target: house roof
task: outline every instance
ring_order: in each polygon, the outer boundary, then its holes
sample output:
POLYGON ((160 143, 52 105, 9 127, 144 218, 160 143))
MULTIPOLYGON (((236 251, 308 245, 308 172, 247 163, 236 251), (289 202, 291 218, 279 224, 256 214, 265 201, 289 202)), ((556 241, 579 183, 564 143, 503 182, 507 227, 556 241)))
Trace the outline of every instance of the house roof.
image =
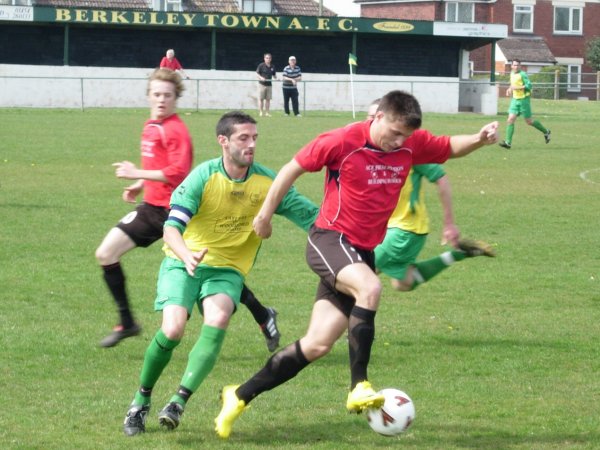
POLYGON ((145 0, 33 0, 34 5, 39 6, 66 7, 72 8, 83 7, 91 8, 114 9, 139 10, 150 10, 149 1, 145 0))
MULTIPOLYGON (((67 7, 73 8, 78 7, 96 8, 109 9, 113 8, 129 10, 151 10, 152 0, 34 0, 34 4, 40 6, 67 7)), ((241 13, 239 0, 182 0, 183 11, 196 11, 222 13, 241 13)), ((317 16, 319 13, 319 5, 317 0, 273 0, 273 14, 282 15, 294 15, 317 16)), ((323 6, 322 16, 336 16, 334 12, 323 6)))
POLYGON ((497 44, 507 60, 511 61, 515 59, 519 59, 523 62, 536 63, 556 63, 556 60, 543 38, 515 38, 511 37, 498 41, 497 44))
MULTIPOLYGON (((274 13, 281 15, 294 15, 317 16, 319 15, 319 4, 317 0, 273 0, 275 10, 274 13)), ((336 16, 336 14, 331 10, 323 6, 322 9, 322 16, 336 16)))
MULTIPOLYGON (((353 3, 359 4, 380 3, 390 4, 397 3, 419 3, 424 0, 353 0, 353 3)), ((468 2, 475 3, 493 3, 497 0, 462 0, 463 2, 470 3, 468 2)), ((432 2, 435 0, 429 0, 432 2)), ((444 0, 446 1, 450 1, 452 0, 444 0)))

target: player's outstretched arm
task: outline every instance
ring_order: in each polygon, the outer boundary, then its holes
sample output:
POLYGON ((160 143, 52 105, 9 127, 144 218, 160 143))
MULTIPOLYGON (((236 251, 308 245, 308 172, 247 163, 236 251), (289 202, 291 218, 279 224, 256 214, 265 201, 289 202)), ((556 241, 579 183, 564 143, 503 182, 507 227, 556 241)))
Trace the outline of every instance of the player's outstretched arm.
POLYGON ((471 135, 461 135, 451 136, 450 140, 451 152, 450 158, 462 157, 486 145, 495 144, 498 140, 498 122, 495 121, 484 125, 478 133, 471 135))
POLYGON ((266 196, 262 206, 253 222, 253 228, 257 235, 265 239, 271 236, 272 230, 271 219, 278 206, 293 184, 296 179, 306 171, 297 163, 295 159, 293 159, 282 167, 273 182, 266 196))

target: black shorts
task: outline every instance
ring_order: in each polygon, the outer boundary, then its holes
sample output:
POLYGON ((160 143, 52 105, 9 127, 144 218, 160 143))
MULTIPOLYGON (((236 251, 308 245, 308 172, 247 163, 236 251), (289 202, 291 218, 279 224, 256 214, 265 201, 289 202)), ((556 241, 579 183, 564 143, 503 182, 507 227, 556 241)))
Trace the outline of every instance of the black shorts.
POLYGON ((120 229, 128 235, 138 247, 147 247, 162 238, 164 223, 168 217, 169 209, 162 207, 141 203, 136 208, 136 210, 129 213, 120 220, 116 227, 120 229))
POLYGON ((317 290, 316 299, 325 299, 329 301, 348 317, 355 303, 355 299, 351 296, 347 295, 336 290, 335 285, 337 274, 348 265, 361 262, 366 264, 375 272, 374 252, 356 247, 349 243, 343 234, 335 231, 322 229, 312 226, 309 232, 308 242, 306 250, 306 259, 309 266, 321 279, 317 290))

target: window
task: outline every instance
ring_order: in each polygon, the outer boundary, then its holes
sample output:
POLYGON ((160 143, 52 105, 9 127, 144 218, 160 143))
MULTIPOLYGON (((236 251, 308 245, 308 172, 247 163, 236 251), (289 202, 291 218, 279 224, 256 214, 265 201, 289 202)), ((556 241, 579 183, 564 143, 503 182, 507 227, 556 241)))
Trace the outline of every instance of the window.
POLYGON ((446 5, 446 22, 451 22, 474 23, 474 3, 448 2, 446 5))
POLYGON ((182 11, 182 6, 181 4, 182 0, 153 0, 153 9, 157 11, 182 11))
POLYGON ((513 30, 515 32, 526 32, 533 33, 533 6, 529 5, 514 5, 513 30))
POLYGON ((23 6, 31 6, 32 3, 31 0, 0 0, 0 5, 4 5, 23 6))
POLYGON ((579 7, 555 7, 554 14, 554 32, 561 34, 575 34, 582 35, 582 22, 583 10, 579 7))
POLYGON ((250 13, 261 13, 272 14, 272 0, 242 0, 242 11, 250 13))
POLYGON ((568 65, 568 75, 567 90, 570 92, 581 92, 581 65, 568 65))

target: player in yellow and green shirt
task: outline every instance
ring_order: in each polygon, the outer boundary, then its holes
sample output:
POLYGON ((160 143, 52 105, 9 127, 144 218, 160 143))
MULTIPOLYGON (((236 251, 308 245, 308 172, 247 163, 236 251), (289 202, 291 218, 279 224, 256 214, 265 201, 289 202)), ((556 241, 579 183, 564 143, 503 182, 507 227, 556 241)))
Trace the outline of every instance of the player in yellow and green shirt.
MULTIPOLYGON (((230 318, 237 308, 245 279, 255 262, 262 240, 253 230, 253 219, 258 212, 275 177, 275 173, 254 161, 257 136, 256 121, 245 113, 234 111, 222 116, 217 126, 217 138, 223 153, 222 157, 207 161, 195 168, 173 193, 170 204, 171 209, 164 227, 165 256, 159 272, 155 310, 162 311, 162 325, 147 348, 140 376, 140 386, 127 413, 124 424, 124 434, 131 436, 145 431, 145 421, 150 408, 152 390, 183 336, 186 324, 196 305, 203 316, 203 323, 199 338, 189 354, 187 366, 177 391, 159 414, 159 424, 171 430, 178 426, 187 402, 213 368, 219 354, 230 318)), ((307 231, 314 221, 318 212, 318 207, 291 187, 275 211, 307 231)))
POLYGON ((375 248, 375 264, 378 271, 390 276, 392 285, 396 290, 410 291, 429 280, 454 263, 475 256, 494 256, 494 252, 490 245, 480 241, 459 239, 459 232, 454 223, 451 202, 450 186, 442 166, 438 164, 414 165, 401 192, 397 206, 388 222, 388 227, 384 241, 375 248), (429 228, 429 221, 422 188, 423 178, 437 184, 444 213, 443 241, 455 247, 431 259, 416 262, 418 256, 425 244, 429 228))
POLYGON ((546 144, 550 143, 551 135, 551 131, 543 126, 539 121, 532 118, 531 104, 530 100, 531 96, 532 85, 525 71, 521 70, 521 64, 520 60, 514 59, 511 65, 510 86, 505 93, 508 96, 512 95, 512 99, 509 107, 508 114, 506 134, 506 138, 498 145, 509 150, 512 146, 512 140, 514 133, 514 124, 518 116, 522 115, 526 123, 543 133, 546 144))

